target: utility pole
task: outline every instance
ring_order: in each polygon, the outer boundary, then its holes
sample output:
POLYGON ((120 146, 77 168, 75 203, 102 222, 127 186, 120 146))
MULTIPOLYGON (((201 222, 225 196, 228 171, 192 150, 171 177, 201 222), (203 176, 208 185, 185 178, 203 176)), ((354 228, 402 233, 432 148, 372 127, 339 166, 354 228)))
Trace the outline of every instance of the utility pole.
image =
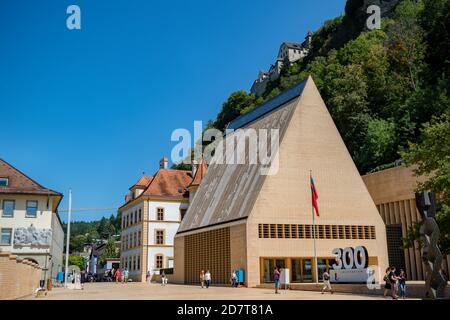
POLYGON ((66 244, 66 248, 65 267, 65 271, 64 276, 65 274, 64 282, 65 288, 67 288, 68 270, 69 249, 70 235, 70 226, 71 218, 72 198, 72 192, 73 191, 69 190, 69 199, 68 216, 67 227, 66 244))

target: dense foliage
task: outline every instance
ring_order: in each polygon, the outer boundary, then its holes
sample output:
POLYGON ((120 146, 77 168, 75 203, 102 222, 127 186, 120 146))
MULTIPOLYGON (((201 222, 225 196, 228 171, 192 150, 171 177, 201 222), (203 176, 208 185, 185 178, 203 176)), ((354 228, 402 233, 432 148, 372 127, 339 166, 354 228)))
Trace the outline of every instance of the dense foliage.
POLYGON ((69 266, 74 265, 78 267, 79 267, 80 271, 84 271, 85 270, 86 262, 84 258, 80 256, 69 256, 68 263, 69 266))
POLYGON ((342 24, 349 20, 346 16, 327 21, 313 36, 310 56, 292 65, 285 65, 280 78, 269 83, 265 93, 260 97, 241 91, 233 92, 223 106, 216 119, 209 124, 218 129, 223 130, 229 122, 311 75, 316 83, 335 122, 361 174, 374 170, 378 167, 399 159, 399 152, 408 147, 408 142, 419 142, 421 138, 420 128, 434 116, 439 116, 450 109, 450 78, 449 61, 450 53, 449 24, 450 0, 402 0, 388 17, 382 20, 382 30, 362 31, 355 38, 354 29, 351 35, 345 35, 342 31, 342 24))
MULTIPOLYGON (((101 220, 88 222, 84 221, 79 221, 71 222, 70 252, 82 252, 85 245, 94 243, 97 240, 106 240, 114 237, 120 233, 121 225, 121 219, 120 215, 112 215, 108 218, 103 217, 101 220)), ((64 222, 63 227, 65 233, 66 231, 67 225, 64 222)))
POLYGON ((103 265, 106 263, 106 259, 109 258, 118 258, 120 255, 119 248, 116 243, 113 239, 109 239, 106 244, 106 247, 104 252, 100 258, 100 264, 103 265))
MULTIPOLYGON (((425 124, 422 130, 422 139, 420 143, 411 143, 408 150, 402 153, 402 156, 408 164, 416 164, 415 175, 427 177, 425 181, 419 184, 418 190, 423 191, 434 191, 438 196, 437 210, 436 219, 441 231, 440 246, 442 251, 448 255, 450 252, 450 156, 450 114, 445 114, 439 117, 434 117, 429 123, 425 124)), ((420 223, 410 230, 404 241, 407 246, 412 246, 413 241, 418 239, 419 235, 418 231, 420 223)))

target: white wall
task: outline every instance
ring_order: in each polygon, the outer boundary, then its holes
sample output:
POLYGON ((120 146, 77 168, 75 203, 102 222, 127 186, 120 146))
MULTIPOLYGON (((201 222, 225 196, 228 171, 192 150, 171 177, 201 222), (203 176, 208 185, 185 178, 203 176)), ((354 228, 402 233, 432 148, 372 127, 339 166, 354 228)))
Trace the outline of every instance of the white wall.
POLYGON ((62 265, 62 253, 64 242, 64 234, 61 226, 57 220, 56 213, 52 212, 53 205, 53 201, 58 201, 54 198, 40 195, 6 195, 2 194, 0 197, 0 228, 12 228, 11 245, 0 245, 1 250, 11 252, 23 258, 31 258, 37 261, 42 268, 48 267, 47 277, 55 277, 58 270, 58 264, 62 265), (38 229, 44 229, 42 228, 52 229, 52 241, 51 245, 46 247, 16 246, 14 244, 14 233, 15 229, 20 227, 27 228, 32 225, 38 229), (15 200, 15 208, 13 217, 3 217, 3 200, 15 200), (36 217, 26 217, 26 201, 30 200, 38 201, 38 205, 36 217), (53 255, 52 259, 48 258, 53 255))
POLYGON ((163 268, 174 267, 169 264, 168 258, 173 259, 174 254, 173 251, 174 238, 181 222, 181 214, 180 209, 188 209, 188 202, 176 202, 150 201, 148 208, 149 221, 148 224, 148 270, 153 274, 159 274, 159 270, 155 267, 156 265, 155 256, 159 254, 163 254, 163 268), (158 246, 156 243, 156 230, 164 230, 165 234, 164 245, 158 246), (157 208, 164 208, 164 221, 157 221, 157 208))
POLYGON ((50 253, 51 251, 52 258, 51 262, 52 266, 52 270, 51 274, 52 278, 56 278, 58 272, 62 271, 64 264, 63 260, 64 240, 64 232, 61 224, 55 212, 52 215, 52 243, 50 253))

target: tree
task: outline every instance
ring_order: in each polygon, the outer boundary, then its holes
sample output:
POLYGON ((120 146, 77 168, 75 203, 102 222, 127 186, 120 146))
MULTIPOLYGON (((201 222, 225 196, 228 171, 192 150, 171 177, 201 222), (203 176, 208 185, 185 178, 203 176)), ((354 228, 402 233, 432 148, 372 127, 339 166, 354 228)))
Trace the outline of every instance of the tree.
POLYGON ((76 235, 72 236, 71 234, 70 245, 70 252, 82 252, 84 249, 84 247, 87 243, 87 237, 84 235, 76 235))
POLYGON ((109 258, 118 258, 120 254, 119 253, 119 248, 113 239, 109 239, 106 244, 106 246, 105 250, 100 259, 100 262, 102 265, 106 263, 106 259, 109 258))
POLYGON ((250 95, 245 91, 238 91, 231 94, 225 103, 223 104, 222 109, 218 115, 216 120, 214 123, 214 127, 220 130, 224 130, 227 124, 242 114, 246 113, 252 110, 256 105, 261 103, 263 99, 257 98, 254 94, 250 95))
POLYGON ((441 230, 441 237, 440 241, 441 249, 444 253, 450 253, 450 153, 450 114, 446 113, 438 117, 433 117, 431 121, 423 126, 422 133, 422 141, 419 143, 409 143, 409 149, 401 153, 402 157, 408 165, 415 165, 414 174, 417 176, 426 177, 425 181, 418 184, 417 191, 431 191, 436 193, 438 201, 436 219, 441 230))
POLYGON ((74 265, 78 267, 79 267, 80 271, 84 271, 85 270, 86 262, 84 258, 80 256, 69 256, 68 262, 69 266, 74 265))

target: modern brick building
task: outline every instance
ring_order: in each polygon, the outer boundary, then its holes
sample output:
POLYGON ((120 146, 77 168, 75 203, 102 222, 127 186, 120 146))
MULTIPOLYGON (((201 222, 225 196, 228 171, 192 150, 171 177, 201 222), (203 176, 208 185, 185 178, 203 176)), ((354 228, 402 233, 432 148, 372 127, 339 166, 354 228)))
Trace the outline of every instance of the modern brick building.
MULTIPOLYGON (((330 269, 335 257, 331 250, 335 248, 366 246, 370 264, 384 270, 388 265, 385 226, 369 193, 312 79, 308 79, 230 123, 229 129, 279 129, 279 169, 275 175, 261 175, 262 164, 223 164, 212 162, 182 222, 175 238, 175 258, 174 281, 180 283, 198 283, 199 271, 209 269, 212 274, 212 283, 228 283, 231 270, 241 268, 245 269, 245 283, 251 287, 273 281, 273 270, 276 265, 290 270, 290 282, 311 282, 320 277, 324 270, 330 269), (314 260, 310 179, 311 171, 319 194, 320 215, 316 220, 316 241, 319 275, 314 260)), ((236 138, 232 132, 225 137, 225 141, 236 138)))
MULTIPOLYGON (((367 174, 362 177, 369 191, 386 226, 389 263, 405 270, 408 280, 425 280, 425 270, 420 247, 418 241, 414 242, 414 247, 408 248, 403 248, 402 238, 406 237, 408 229, 421 220, 420 215, 416 208, 415 191, 418 182, 424 181, 423 177, 418 178, 413 175, 413 167, 398 166, 389 169, 367 174)), ((447 255, 444 259, 442 268, 448 273, 450 268, 450 256, 447 255)))

